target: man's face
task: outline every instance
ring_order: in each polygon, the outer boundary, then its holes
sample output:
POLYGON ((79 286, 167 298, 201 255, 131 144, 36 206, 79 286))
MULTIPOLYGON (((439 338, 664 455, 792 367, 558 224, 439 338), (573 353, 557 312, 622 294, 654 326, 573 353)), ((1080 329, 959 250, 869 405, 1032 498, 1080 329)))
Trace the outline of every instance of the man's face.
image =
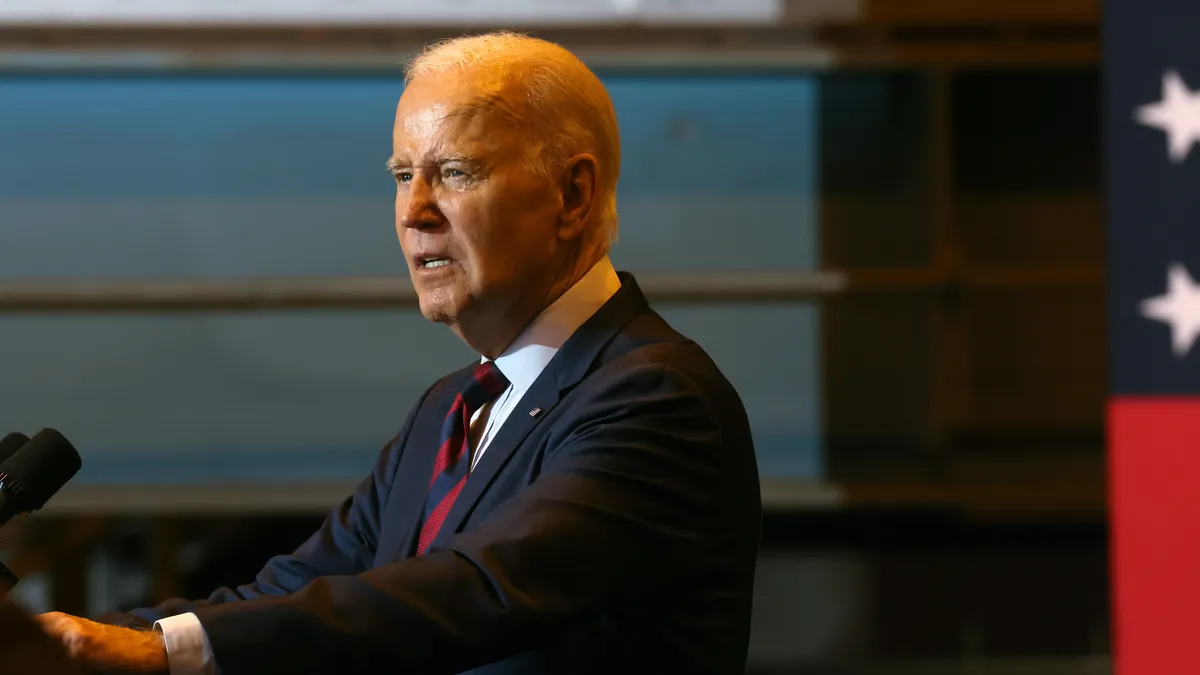
POLYGON ((477 75, 453 73, 416 79, 405 89, 396 111, 391 168, 397 183, 395 205, 396 229, 425 318, 458 328, 462 321, 475 321, 485 326, 537 293, 556 272, 552 267, 557 244, 556 230, 562 205, 561 190, 526 166, 527 148, 520 125, 524 111, 520 101, 503 87, 477 75))

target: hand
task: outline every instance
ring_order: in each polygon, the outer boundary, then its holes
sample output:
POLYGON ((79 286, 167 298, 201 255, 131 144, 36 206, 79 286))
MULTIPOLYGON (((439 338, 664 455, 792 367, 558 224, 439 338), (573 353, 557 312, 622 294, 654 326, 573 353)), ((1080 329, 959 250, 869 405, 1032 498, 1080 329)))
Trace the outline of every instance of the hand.
POLYGON ((170 675, 166 647, 162 634, 156 631, 140 631, 103 624, 57 612, 52 612, 36 616, 46 632, 59 639, 66 648, 72 660, 92 671, 109 675, 170 675))

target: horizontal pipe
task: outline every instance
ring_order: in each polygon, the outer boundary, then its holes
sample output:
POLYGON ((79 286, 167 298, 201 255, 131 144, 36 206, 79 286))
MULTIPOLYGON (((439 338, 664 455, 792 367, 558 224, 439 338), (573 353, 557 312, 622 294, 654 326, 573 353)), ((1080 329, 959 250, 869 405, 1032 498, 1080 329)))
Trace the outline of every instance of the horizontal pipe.
MULTIPOLYGON (((905 0, 881 17, 858 17, 836 7, 821 13, 811 0, 797 0, 799 4, 778 21, 760 25, 707 25, 688 22, 671 25, 585 24, 535 27, 538 35, 565 45, 593 68, 668 70, 823 70, 832 68, 931 65, 1095 63, 1099 55, 1099 20, 1094 10, 1042 11, 1040 4, 1019 3, 1021 7, 998 16, 921 13, 910 16, 902 10, 905 0)), ((94 22, 84 25, 7 25, 0 21, 0 71, 41 71, 261 69, 309 70, 378 69, 399 73, 406 59, 431 42, 482 29, 478 26, 350 25, 112 25, 94 22)))
MULTIPOLYGON (((297 277, 293 278, 122 280, 0 280, 0 314, 84 312, 225 312, 313 309, 334 310, 416 308, 418 299, 408 279, 383 277, 341 278, 297 277)), ((778 303, 813 301, 836 294, 936 292, 956 288, 972 291, 1038 289, 1102 289, 1104 274, 1102 265, 1086 265, 1016 267, 985 267, 959 271, 924 268, 834 271, 751 272, 699 274, 638 274, 639 284, 653 301, 671 304, 778 303)))
MULTIPOLYGON (((5 45, 0 39, 0 73, 128 71, 138 72, 228 70, 247 69, 278 72, 297 71, 335 72, 340 71, 384 71, 399 74, 403 63, 393 52, 366 48, 229 48, 145 47, 134 45, 123 48, 100 48, 72 47, 68 49, 16 48, 5 45)), ((816 45, 797 44, 777 46, 771 45, 724 48, 701 45, 649 45, 640 48, 606 47, 582 48, 575 53, 591 68, 601 70, 702 72, 771 71, 787 72, 825 70, 837 66, 837 58, 833 50, 816 45)))
MULTIPOLYGON (((417 296, 409 280, 401 278, 309 278, 301 277, 224 280, 20 280, 0 281, 0 313, 111 312, 224 312, 311 309, 396 309, 417 307, 417 296)), ((835 271, 801 272, 721 273, 694 275, 638 275, 639 286, 654 301, 675 304, 708 304, 728 302, 788 302, 807 301, 846 290, 846 275, 835 271)))

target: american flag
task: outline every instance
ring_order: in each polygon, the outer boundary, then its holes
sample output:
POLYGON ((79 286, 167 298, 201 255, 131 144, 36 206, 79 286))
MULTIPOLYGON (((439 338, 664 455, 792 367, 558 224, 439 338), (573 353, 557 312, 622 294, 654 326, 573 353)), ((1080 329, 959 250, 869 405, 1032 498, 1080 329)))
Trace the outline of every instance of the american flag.
POLYGON ((1106 76, 1110 374, 1109 431, 1110 506, 1112 529, 1114 645, 1116 675, 1159 675, 1200 672, 1200 266, 1200 0, 1108 0, 1105 9, 1104 61, 1106 76))

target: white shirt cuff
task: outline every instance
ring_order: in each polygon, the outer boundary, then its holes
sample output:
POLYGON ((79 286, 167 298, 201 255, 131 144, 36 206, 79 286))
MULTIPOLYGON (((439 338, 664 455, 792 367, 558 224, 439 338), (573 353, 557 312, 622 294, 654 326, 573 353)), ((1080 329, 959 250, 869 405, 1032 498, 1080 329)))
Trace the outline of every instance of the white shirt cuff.
POLYGON ((170 675, 218 675, 210 643, 199 619, 192 612, 157 620, 153 626, 163 634, 167 651, 170 675))

